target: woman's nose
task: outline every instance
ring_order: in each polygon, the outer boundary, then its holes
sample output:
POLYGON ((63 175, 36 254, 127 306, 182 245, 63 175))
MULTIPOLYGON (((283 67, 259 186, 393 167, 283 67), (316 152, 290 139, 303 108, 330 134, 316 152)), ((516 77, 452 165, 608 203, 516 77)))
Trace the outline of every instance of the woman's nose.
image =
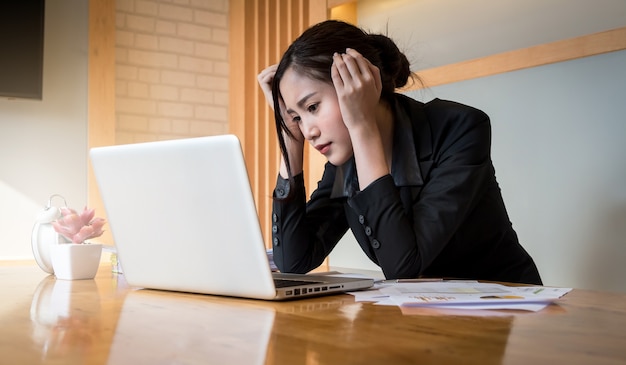
POLYGON ((309 119, 310 120, 302 120, 301 125, 301 131, 303 135, 306 140, 312 140, 319 136, 320 131, 319 130, 315 122, 309 119))

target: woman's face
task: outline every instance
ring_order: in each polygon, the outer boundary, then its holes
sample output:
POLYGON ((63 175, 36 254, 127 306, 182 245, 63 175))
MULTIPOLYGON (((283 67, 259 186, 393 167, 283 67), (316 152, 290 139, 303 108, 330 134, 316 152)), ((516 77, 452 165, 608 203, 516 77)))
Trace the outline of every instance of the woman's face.
POLYGON ((352 144, 348 130, 343 121, 335 89, 333 85, 297 73, 292 68, 288 68, 281 79, 279 86, 283 99, 286 111, 285 118, 286 125, 291 128, 296 124, 306 140, 316 149, 325 156, 332 165, 340 165, 346 162, 353 154, 352 144))

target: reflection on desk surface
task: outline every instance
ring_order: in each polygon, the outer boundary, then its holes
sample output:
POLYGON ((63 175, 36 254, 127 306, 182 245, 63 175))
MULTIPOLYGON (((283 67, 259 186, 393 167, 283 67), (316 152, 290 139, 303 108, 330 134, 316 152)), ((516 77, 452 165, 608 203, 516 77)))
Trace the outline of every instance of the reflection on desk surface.
POLYGON ((483 364, 499 364, 506 346, 513 316, 484 318, 480 320, 481 331, 477 331, 473 322, 457 317, 447 317, 449 330, 440 329, 441 317, 407 317, 393 327, 380 326, 382 320, 398 315, 398 308, 379 306, 362 310, 367 304, 355 303, 351 300, 327 300, 319 297, 314 303, 302 300, 278 303, 203 296, 179 293, 166 293, 149 290, 132 291, 125 297, 110 350, 108 364, 133 363, 200 363, 206 362, 218 364, 295 364, 374 363, 383 363, 395 360, 387 349, 370 345, 384 338, 395 338, 394 351, 407 354, 433 350, 441 360, 446 348, 454 348, 458 351, 484 352, 488 357, 483 357, 483 364), (430 339, 432 331, 440 331, 440 340, 430 339), (414 332, 412 336, 402 339, 399 333, 414 332))
POLYGON ((274 364, 492 364, 509 363, 529 364, 577 363, 584 364, 626 364, 626 294, 574 290, 562 301, 539 312, 505 312, 447 311, 423 309, 404 316, 399 307, 358 303, 348 294, 284 302, 274 302, 128 288, 122 277, 101 269, 95 280, 62 281, 46 275, 36 268, 0 266, 0 290, 4 294, 0 303, 0 351, 3 364, 274 364))
POLYGON ((264 364, 267 347, 274 320, 274 311, 269 308, 246 306, 235 306, 201 300, 194 300, 178 295, 163 295, 144 290, 131 291, 125 298, 111 345, 108 364, 152 364, 161 363, 170 364, 201 363, 210 359, 215 364, 264 364))

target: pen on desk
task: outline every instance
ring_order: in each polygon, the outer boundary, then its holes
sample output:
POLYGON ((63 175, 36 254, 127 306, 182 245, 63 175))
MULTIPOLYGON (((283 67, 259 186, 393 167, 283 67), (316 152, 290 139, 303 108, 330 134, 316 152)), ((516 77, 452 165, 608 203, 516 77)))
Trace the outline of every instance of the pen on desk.
POLYGON ((441 282, 445 280, 442 278, 415 278, 413 279, 397 279, 387 280, 385 279, 376 281, 376 283, 412 283, 433 282, 441 282))
POLYGON ((402 283, 421 282, 441 282, 445 280, 442 278, 416 278, 414 279, 397 279, 396 282, 398 283, 402 283))

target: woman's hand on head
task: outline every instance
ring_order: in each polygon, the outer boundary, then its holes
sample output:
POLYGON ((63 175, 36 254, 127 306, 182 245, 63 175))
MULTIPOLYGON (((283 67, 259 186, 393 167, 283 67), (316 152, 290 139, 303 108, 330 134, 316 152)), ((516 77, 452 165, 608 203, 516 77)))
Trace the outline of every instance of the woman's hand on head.
POLYGON ((358 175, 359 185, 362 190, 382 176, 389 174, 390 154, 386 154, 386 147, 377 121, 380 98, 382 91, 382 83, 379 69, 357 51, 348 48, 344 54, 334 54, 331 75, 337 96, 342 118, 351 138, 353 153, 358 175))
POLYGON ((259 84, 270 107, 274 110, 274 106, 272 92, 272 84, 278 65, 274 64, 266 68, 260 72, 257 76, 257 80, 259 84))
MULTIPOLYGON (((266 68, 260 72, 257 76, 257 80, 265 96, 266 100, 273 110, 274 106, 272 91, 272 84, 278 65, 274 64, 266 68)), ((285 113, 281 113, 289 130, 295 138, 296 142, 304 143, 304 138, 297 124, 289 121, 286 117, 285 113)), ((280 99, 279 104, 282 112, 284 109, 284 105, 280 99)), ((286 142, 289 142, 286 140, 291 138, 283 132, 286 142)))
MULTIPOLYGON (((292 173, 297 174, 302 171, 303 159, 304 138, 298 125, 285 118, 284 105, 280 99, 279 103, 284 122, 292 136, 291 138, 284 130, 282 133, 285 143, 286 151, 289 154, 292 173)), ((278 65, 274 64, 261 71, 257 76, 257 80, 264 94, 266 100, 272 109, 274 109, 274 105, 272 91, 272 84, 278 65)), ((284 179, 288 177, 284 159, 281 157, 280 172, 284 179)))
POLYGON ((331 70, 331 75, 334 87, 337 93, 339 104, 344 122, 349 130, 354 127, 362 127, 364 123, 374 123, 371 127, 375 127, 375 122, 376 109, 379 102, 382 89, 382 84, 379 69, 357 51, 352 49, 347 49, 345 54, 334 53, 333 57, 333 64, 331 70))

